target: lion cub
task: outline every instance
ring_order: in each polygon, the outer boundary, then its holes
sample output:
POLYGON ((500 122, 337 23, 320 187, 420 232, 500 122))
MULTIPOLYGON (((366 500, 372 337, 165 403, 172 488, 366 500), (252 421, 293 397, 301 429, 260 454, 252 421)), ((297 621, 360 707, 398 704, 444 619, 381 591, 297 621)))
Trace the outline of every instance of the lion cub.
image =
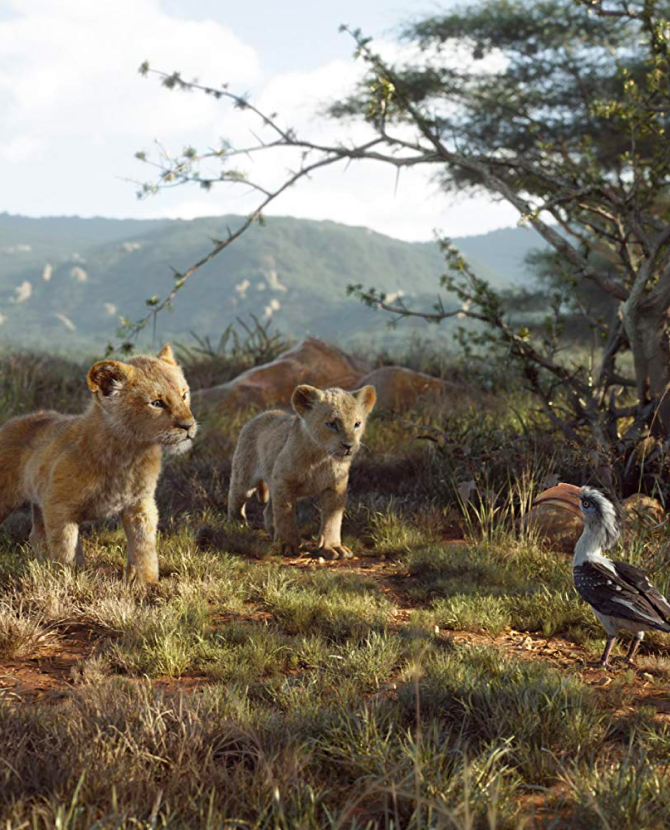
POLYGON ((300 538, 295 515, 296 499, 314 495, 320 495, 321 519, 318 547, 324 557, 329 559, 348 558, 353 554, 341 543, 341 528, 350 464, 360 445, 367 418, 376 403, 376 393, 373 386, 366 386, 353 394, 337 388, 322 390, 306 385, 300 385, 294 390, 291 401, 295 414, 277 410, 267 411, 255 417, 242 428, 234 454, 228 504, 229 518, 246 520, 245 504, 255 491, 260 501, 266 504, 264 515, 266 528, 279 544, 281 553, 297 554, 300 547, 300 538))
POLYGON ((182 453, 190 447, 197 428, 189 407, 189 388, 168 344, 155 357, 137 356, 125 362, 107 360, 93 364, 86 379, 93 398, 84 414, 72 416, 51 411, 39 412, 10 420, 0 430, 0 522, 25 501, 32 503, 33 526, 29 541, 34 549, 63 564, 84 563, 78 532, 80 522, 120 515, 127 538, 127 578, 150 583, 159 580, 156 546, 157 511, 154 494, 161 467, 161 449, 182 453))

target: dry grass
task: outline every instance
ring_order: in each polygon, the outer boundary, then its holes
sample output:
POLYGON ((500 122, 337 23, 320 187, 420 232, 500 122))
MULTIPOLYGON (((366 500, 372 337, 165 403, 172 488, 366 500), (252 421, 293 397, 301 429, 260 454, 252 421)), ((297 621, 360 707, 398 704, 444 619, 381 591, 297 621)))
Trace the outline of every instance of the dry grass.
MULTIPOLYGON (((599 652, 603 634, 590 612, 574 595, 568 561, 521 530, 518 519, 547 471, 569 478, 580 474, 574 455, 541 430, 528 431, 528 412, 510 413, 502 398, 482 398, 477 411, 464 402, 447 414, 425 407, 404 419, 438 426, 446 436, 437 443, 413 440, 417 431, 393 420, 374 420, 353 475, 344 535, 359 556, 349 563, 320 567, 315 561, 286 563, 273 553, 256 508, 252 530, 227 524, 224 514, 230 455, 246 413, 206 421, 197 448, 189 458, 169 460, 159 490, 161 583, 147 590, 123 583, 124 538, 114 522, 84 532, 89 565, 76 573, 35 561, 25 545, 29 524, 19 515, 0 537, 0 653, 7 675, 0 671, 0 821, 6 828, 369 828, 512 828, 530 826, 655 828, 666 826, 669 807, 664 778, 670 731, 653 710, 628 711, 642 685, 635 673, 620 671, 606 688, 594 685, 575 658, 599 652), (510 635, 553 638, 573 655, 559 664, 504 649, 510 635), (472 478, 484 497, 465 502, 461 485, 472 478), (52 681, 56 699, 30 685, 35 674, 52 681), (69 649, 75 653, 64 670, 57 662, 69 649)), ((642 524, 630 535, 626 557, 650 566, 662 584, 665 545, 662 531, 642 524)), ((670 680, 668 639, 652 636, 640 660, 646 692, 662 694, 670 680)), ((43 381, 34 367, 15 374, 24 386, 5 395, 7 414, 19 399, 34 400, 43 381)), ((68 400, 81 367, 69 367, 53 393, 54 404, 68 400)), ((303 534, 313 534, 318 526, 318 507, 309 501, 300 509, 303 534)))

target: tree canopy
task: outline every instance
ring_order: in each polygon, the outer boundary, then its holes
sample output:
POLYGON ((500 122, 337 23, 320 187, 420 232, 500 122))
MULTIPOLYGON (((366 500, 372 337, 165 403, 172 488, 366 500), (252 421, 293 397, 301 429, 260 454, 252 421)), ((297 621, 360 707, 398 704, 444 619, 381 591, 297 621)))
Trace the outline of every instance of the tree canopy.
POLYGON ((667 137, 670 115, 670 4, 664 0, 543 0, 484 0, 476 4, 414 20, 401 34, 409 56, 390 65, 360 32, 348 30, 356 42, 356 55, 368 65, 365 80, 349 97, 330 106, 331 116, 367 121, 371 137, 358 145, 313 143, 226 88, 218 89, 184 81, 178 73, 158 73, 166 86, 200 90, 246 110, 261 123, 262 133, 258 145, 199 154, 191 149, 180 159, 162 158, 158 182, 144 186, 150 191, 167 183, 197 181, 203 186, 246 183, 262 192, 261 209, 299 179, 325 165, 352 159, 374 159, 397 167, 429 165, 445 189, 481 189, 517 208, 521 223, 529 223, 551 247, 541 264, 556 292, 546 326, 534 330, 516 326, 503 301, 445 240, 447 271, 441 283, 462 300, 459 312, 438 305, 430 314, 387 301, 382 288, 351 287, 363 301, 402 316, 417 314, 435 322, 458 313, 484 324, 482 341, 503 345, 520 364, 525 377, 553 422, 574 440, 595 442, 606 466, 612 455, 626 453, 644 437, 656 438, 655 452, 663 452, 670 430, 668 311, 670 307, 670 233, 668 189, 670 146, 667 137), (303 163, 274 191, 247 180, 237 165, 240 154, 283 150, 301 150, 303 163), (561 353, 562 316, 570 305, 586 318, 602 340, 596 363, 561 353), (215 155, 222 162, 219 175, 203 179, 197 164, 215 155))

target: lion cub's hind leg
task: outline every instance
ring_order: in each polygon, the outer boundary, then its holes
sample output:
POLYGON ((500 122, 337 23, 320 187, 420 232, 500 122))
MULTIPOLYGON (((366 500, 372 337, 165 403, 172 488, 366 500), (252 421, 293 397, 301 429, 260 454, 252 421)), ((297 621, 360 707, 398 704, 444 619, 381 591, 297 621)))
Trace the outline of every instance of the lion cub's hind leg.
POLYGON ((252 497, 256 491, 255 487, 245 490, 233 489, 232 482, 228 499, 228 516, 230 520, 247 523, 246 504, 252 497))
POLYGON ((52 527, 52 537, 55 541, 54 553, 52 553, 42 510, 38 504, 31 504, 32 518, 32 527, 28 542, 37 556, 42 559, 49 559, 65 564, 73 563, 78 567, 84 567, 85 559, 78 526, 69 522, 61 534, 56 529, 52 527), (72 554, 72 541, 74 537, 74 554, 72 554))
POLYGON ((300 548, 301 542, 295 513, 296 503, 296 497, 289 487, 279 480, 273 483, 272 506, 272 514, 275 540, 279 545, 279 552, 284 555, 295 556, 300 555, 300 548))
POLYGON ((264 512, 264 524, 266 530, 272 537, 274 533, 273 512, 272 501, 270 497, 265 505, 264 512))
POLYGON ((245 474, 245 469, 240 469, 241 465, 238 459, 234 459, 231 480, 228 497, 228 517, 232 520, 247 523, 246 504, 255 494, 261 504, 267 504, 269 499, 269 490, 266 482, 261 479, 254 480, 245 474))
POLYGON ((77 523, 70 520, 50 516, 48 511, 45 511, 44 521, 49 557, 53 561, 68 566, 73 564, 81 557, 81 550, 79 540, 79 528, 77 523))
POLYGON ((32 522, 32 527, 29 539, 29 543, 36 555, 40 558, 48 558, 48 547, 43 515, 42 511, 38 504, 31 504, 32 522))

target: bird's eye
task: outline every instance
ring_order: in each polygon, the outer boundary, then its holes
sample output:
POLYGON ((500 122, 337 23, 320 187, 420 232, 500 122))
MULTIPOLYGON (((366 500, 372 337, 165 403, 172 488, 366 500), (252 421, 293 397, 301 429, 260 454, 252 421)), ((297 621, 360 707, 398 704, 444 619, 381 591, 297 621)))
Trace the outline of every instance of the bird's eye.
POLYGON ((590 500, 591 499, 586 498, 584 500, 583 498, 581 503, 583 508, 587 509, 591 508, 592 504, 590 500))
POLYGON ((326 422, 326 426, 331 429, 335 431, 338 431, 339 427, 338 428, 338 423, 335 421, 329 421, 331 422, 326 422))
POLYGON ((160 399, 156 399, 152 401, 150 405, 158 409, 162 409, 165 408, 166 404, 160 399))
POLYGON ((357 429, 359 429, 361 425, 361 422, 359 421, 354 424, 354 428, 357 429))

